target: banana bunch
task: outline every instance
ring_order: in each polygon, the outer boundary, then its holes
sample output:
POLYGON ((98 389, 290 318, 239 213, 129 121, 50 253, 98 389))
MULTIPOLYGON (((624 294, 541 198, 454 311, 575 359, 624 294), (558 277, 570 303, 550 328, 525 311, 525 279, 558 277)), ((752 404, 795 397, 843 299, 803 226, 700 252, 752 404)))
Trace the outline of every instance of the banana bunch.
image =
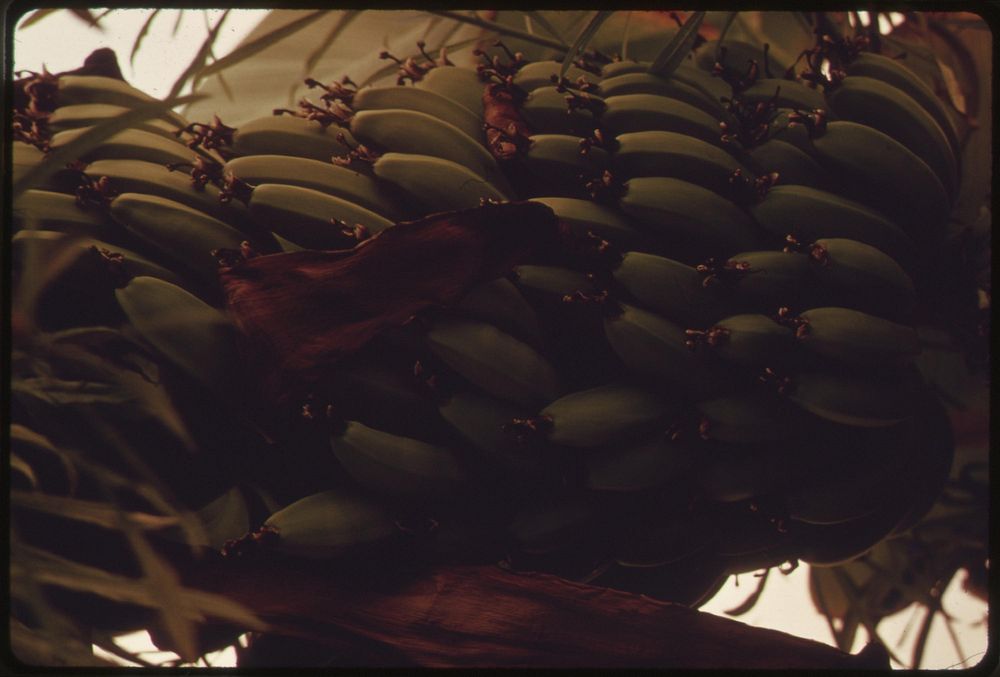
MULTIPOLYGON (((916 370, 918 293, 960 188, 958 145, 951 113, 917 76, 893 60, 866 51, 828 77, 761 77, 757 46, 733 44, 717 63, 710 43, 664 78, 641 62, 578 63, 560 79, 560 62, 486 56, 475 70, 432 61, 409 73, 412 85, 355 87, 349 79, 319 87, 323 97, 234 128, 170 119, 123 131, 84 157, 77 184, 34 187, 15 199, 16 239, 26 244, 63 234, 91 238, 114 266, 115 280, 81 282, 115 311, 92 321, 125 325, 160 359, 224 402, 242 402, 235 330, 215 277, 216 262, 307 250, 363 250, 373 238, 428 215, 527 200, 553 214, 567 234, 565 250, 476 285, 459 303, 422 314, 341 360, 333 378, 300 404, 287 439, 294 481, 272 479, 280 508, 226 548, 234 556, 261 549, 304 557, 339 558, 403 542, 462 543, 485 559, 693 604, 712 596, 726 576, 799 559, 822 566, 848 561, 913 524, 926 509, 924 490, 948 472, 951 450, 941 431, 942 412, 916 370)), ((68 142, 86 126, 144 99, 113 85, 59 80, 49 148, 68 142)), ((16 144, 15 173, 45 158, 28 144, 16 144)))

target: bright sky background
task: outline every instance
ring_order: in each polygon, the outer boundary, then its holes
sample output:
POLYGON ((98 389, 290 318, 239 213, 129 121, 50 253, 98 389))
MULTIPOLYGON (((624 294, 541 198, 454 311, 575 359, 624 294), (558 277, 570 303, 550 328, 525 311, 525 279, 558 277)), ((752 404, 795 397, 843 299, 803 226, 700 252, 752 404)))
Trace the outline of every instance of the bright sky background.
MULTIPOLYGON (((207 10, 207 20, 201 11, 186 11, 175 36, 171 36, 178 10, 162 10, 130 67, 129 56, 135 36, 152 10, 146 9, 115 10, 102 20, 104 32, 93 29, 66 12, 51 16, 14 35, 14 68, 40 71, 44 65, 53 73, 78 67, 90 52, 99 47, 109 47, 115 50, 124 75, 130 83, 154 96, 163 97, 188 64, 207 33, 206 23, 213 24, 218 20, 221 10, 207 10)), ((739 619, 752 625, 774 629, 832 644, 833 639, 825 619, 813 609, 808 590, 808 567, 803 565, 788 576, 772 571, 764 594, 753 610, 739 619)), ((965 574, 960 572, 943 596, 944 608, 953 614, 962 654, 958 655, 940 619, 935 621, 925 654, 924 668, 970 667, 976 664, 987 647, 986 626, 980 623, 986 616, 986 604, 964 593, 959 585, 965 574), (964 657, 972 657, 968 663, 959 663, 964 657)), ((909 608, 883 621, 879 628, 882 636, 892 649, 907 660, 923 613, 909 608), (912 621, 907 641, 896 647, 897 641, 912 621)), ((264 14, 265 10, 234 10, 230 14, 215 47, 216 57, 223 57, 252 29, 264 14)), ((722 615, 724 610, 737 606, 754 590, 757 582, 752 574, 740 575, 737 587, 735 576, 702 610, 722 615)), ((146 633, 124 637, 122 643, 132 650, 156 651, 146 633)), ((208 657, 212 666, 235 666, 235 652, 230 649, 208 657)), ((174 654, 158 652, 143 656, 149 661, 176 659, 174 654)), ((867 642, 867 634, 862 629, 852 651, 856 653, 867 642)))

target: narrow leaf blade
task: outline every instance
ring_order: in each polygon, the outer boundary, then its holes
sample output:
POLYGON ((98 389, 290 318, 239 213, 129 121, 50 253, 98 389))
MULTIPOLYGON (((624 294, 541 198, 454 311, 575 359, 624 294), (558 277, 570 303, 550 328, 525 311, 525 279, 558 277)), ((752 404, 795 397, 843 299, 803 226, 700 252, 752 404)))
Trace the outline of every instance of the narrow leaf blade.
POLYGON ((143 40, 148 33, 154 20, 161 10, 157 7, 149 16, 142 26, 133 44, 129 57, 129 63, 134 66, 134 60, 143 40))
POLYGON ((303 29, 323 15, 326 10, 317 10, 299 18, 258 38, 239 47, 224 57, 203 68, 198 75, 200 79, 221 71, 259 53, 273 44, 303 29))
POLYGON ((704 19, 706 11, 693 12, 674 37, 655 58, 648 71, 653 74, 668 78, 680 65, 692 47, 697 37, 699 28, 704 19))
POLYGON ((567 52, 562 62, 559 74, 559 79, 563 78, 576 57, 583 51, 593 38, 601 26, 614 12, 609 11, 597 11, 588 23, 582 30, 567 52))

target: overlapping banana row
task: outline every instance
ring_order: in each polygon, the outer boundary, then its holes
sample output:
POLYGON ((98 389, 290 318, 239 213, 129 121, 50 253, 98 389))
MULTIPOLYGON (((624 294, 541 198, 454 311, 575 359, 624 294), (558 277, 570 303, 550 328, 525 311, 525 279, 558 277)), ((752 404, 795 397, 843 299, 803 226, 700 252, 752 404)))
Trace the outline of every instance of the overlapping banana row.
MULTIPOLYGON (((525 265, 472 291, 457 307, 431 313, 345 361, 324 395, 337 421, 322 470, 305 470, 324 491, 293 497, 254 534, 253 542, 300 556, 327 557, 406 538, 415 523, 437 525, 436 541, 507 554, 509 563, 690 603, 706 599, 728 574, 800 559, 819 564, 848 560, 920 518, 951 460, 939 406, 928 397, 910 361, 920 348, 911 321, 922 257, 938 236, 958 186, 952 147, 914 79, 866 54, 856 60, 858 70, 822 93, 802 82, 742 72, 684 63, 669 79, 653 75, 643 63, 579 64, 558 81, 559 63, 488 60, 478 71, 440 64, 408 86, 357 88, 348 80, 324 86, 320 101, 231 128, 221 123, 186 125, 199 151, 159 135, 179 156, 146 155, 136 129, 96 150, 84 172, 95 183, 77 194, 104 207, 83 211, 69 194, 25 193, 21 208, 41 224, 138 249, 124 255, 133 279, 113 293, 123 316, 160 356, 223 397, 233 397, 231 330, 212 290, 215 249, 255 252, 348 248, 397 223, 434 213, 526 198, 549 207, 577 238, 580 250, 551 265, 525 265), (488 104, 507 96, 522 124, 500 127, 488 104), (193 162, 192 177, 163 168, 164 163, 193 162), (188 318, 182 326, 158 321, 173 313, 188 318), (882 86, 866 89, 865 77, 881 77, 882 86)), ((317 419, 318 402, 302 412, 317 419)))

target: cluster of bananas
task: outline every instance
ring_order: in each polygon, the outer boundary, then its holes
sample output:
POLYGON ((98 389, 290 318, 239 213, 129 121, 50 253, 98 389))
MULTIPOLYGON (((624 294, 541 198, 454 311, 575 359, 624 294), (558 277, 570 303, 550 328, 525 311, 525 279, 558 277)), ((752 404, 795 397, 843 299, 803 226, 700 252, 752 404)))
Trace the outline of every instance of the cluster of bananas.
MULTIPOLYGON (((240 402, 242 378, 218 280, 218 250, 237 259, 307 249, 347 249, 424 215, 525 199, 549 208, 580 244, 561 264, 527 263, 344 360, 322 396, 302 405, 303 418, 335 421, 321 439, 326 457, 303 472, 309 489, 290 493, 258 530, 227 548, 234 555, 261 548, 306 557, 333 557, 414 536, 481 547, 485 558, 695 605, 713 595, 727 575, 800 560, 822 566, 851 560, 925 515, 949 472, 952 450, 947 417, 911 362, 921 350, 914 324, 924 263, 942 237, 959 186, 957 134, 950 113, 921 79, 891 58, 864 51, 860 41, 820 39, 803 72, 772 78, 766 49, 733 41, 704 45, 667 77, 653 74, 647 61, 578 62, 562 75, 558 61, 525 62, 519 54, 486 55, 476 70, 428 59, 401 63, 400 87, 308 82, 322 97, 233 128, 218 120, 192 124, 175 114, 120 132, 52 179, 16 197, 14 248, 73 238, 87 253, 59 289, 77 302, 54 304, 48 327, 126 322, 158 358, 191 376, 222 401, 240 402)), ((65 75, 36 87, 56 104, 21 130, 14 151, 15 178, 90 126, 150 99, 117 79, 65 75)))

